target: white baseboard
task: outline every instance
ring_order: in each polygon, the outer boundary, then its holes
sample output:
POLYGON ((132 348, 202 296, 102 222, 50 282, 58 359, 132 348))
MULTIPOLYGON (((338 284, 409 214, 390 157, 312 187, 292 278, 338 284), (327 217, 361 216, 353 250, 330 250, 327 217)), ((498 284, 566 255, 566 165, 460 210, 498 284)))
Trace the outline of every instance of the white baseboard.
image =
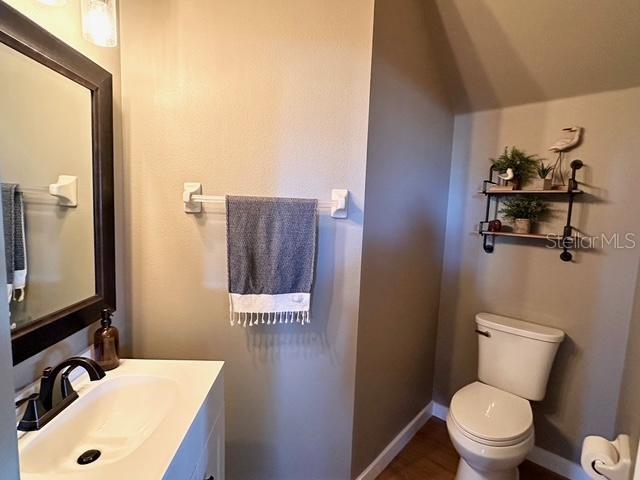
POLYGON ((567 478, 571 480, 588 480, 590 478, 580 466, 570 461, 551 452, 545 450, 539 447, 535 447, 526 458, 530 461, 567 478))
POLYGON ((448 407, 438 403, 434 402, 433 403, 433 416, 444 421, 446 421, 447 416, 448 412, 448 407))
MULTIPOLYGON (((574 463, 562 457, 538 447, 534 447, 527 459, 553 472, 563 476, 571 480, 589 480, 589 478, 580 465, 574 463)), ((431 408, 431 415, 444 421, 446 421, 449 408, 446 406, 432 401, 431 408)), ((358 480, 367 480, 376 477, 359 477, 358 480)), ((397 451, 394 456, 400 451, 397 451)), ((391 461, 388 461, 385 466, 391 461)), ((385 453, 389 448, 388 446, 385 453)))
POLYGON ((378 456, 357 478, 357 480, 373 480, 382 473, 391 462, 409 442, 431 417, 433 413, 433 404, 429 403, 424 409, 417 414, 414 418, 387 446, 378 456))

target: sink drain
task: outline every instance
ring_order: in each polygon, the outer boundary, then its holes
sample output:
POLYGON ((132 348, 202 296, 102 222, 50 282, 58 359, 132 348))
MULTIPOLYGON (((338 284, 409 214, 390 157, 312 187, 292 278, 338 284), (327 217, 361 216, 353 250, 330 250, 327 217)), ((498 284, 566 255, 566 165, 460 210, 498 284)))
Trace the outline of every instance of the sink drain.
POLYGON ((77 459, 77 463, 81 465, 86 465, 91 463, 97 460, 101 455, 101 451, 96 449, 90 449, 81 454, 77 459))

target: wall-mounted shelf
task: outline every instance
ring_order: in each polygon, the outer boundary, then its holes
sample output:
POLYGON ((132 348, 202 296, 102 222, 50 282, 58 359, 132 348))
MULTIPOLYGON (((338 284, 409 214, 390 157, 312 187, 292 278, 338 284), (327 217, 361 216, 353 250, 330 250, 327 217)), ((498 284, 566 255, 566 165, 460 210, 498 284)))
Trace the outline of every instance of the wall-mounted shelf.
POLYGON ((560 240, 564 237, 559 234, 525 234, 510 232, 494 232, 484 231, 479 233, 484 236, 492 236, 515 237, 543 240, 550 240, 555 241, 560 240))
POLYGON ((574 195, 583 193, 583 191, 578 189, 574 189, 570 191, 562 189, 546 190, 492 190, 489 188, 488 190, 478 192, 487 195, 524 195, 528 194, 537 195, 565 195, 572 194, 574 195))
POLYGON ((583 162, 579 160, 573 160, 570 165, 571 169, 571 176, 566 189, 542 190, 510 190, 502 189, 491 190, 491 185, 497 185, 493 178, 495 171, 492 165, 489 172, 489 179, 484 181, 481 193, 486 196, 485 220, 480 222, 478 233, 483 237, 483 248, 486 253, 493 253, 495 246, 495 237, 523 238, 537 240, 555 241, 563 249, 560 258, 566 262, 572 261, 573 255, 569 250, 573 247, 573 233, 574 229, 571 223, 574 199, 576 195, 583 194, 582 190, 577 189, 576 172, 583 167, 583 162), (494 219, 497 217, 499 198, 510 195, 549 195, 560 196, 560 200, 566 199, 567 205, 567 219, 562 234, 522 234, 511 232, 493 232, 487 230, 492 202, 496 205, 494 219))

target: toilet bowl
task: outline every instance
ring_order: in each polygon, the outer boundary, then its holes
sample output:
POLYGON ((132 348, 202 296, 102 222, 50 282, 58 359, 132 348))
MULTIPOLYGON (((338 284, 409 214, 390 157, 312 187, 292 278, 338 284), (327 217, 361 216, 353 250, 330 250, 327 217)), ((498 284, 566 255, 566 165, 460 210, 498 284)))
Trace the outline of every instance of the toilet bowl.
POLYGON ((534 434, 532 413, 529 401, 479 382, 475 382, 458 391, 453 398, 447 418, 447 426, 452 443, 461 457, 456 480, 517 480, 518 476, 517 466, 523 461, 534 446, 534 434))
POLYGON ((564 337, 564 333, 556 329, 493 314, 481 313, 476 315, 476 321, 479 344, 479 361, 478 376, 479 380, 462 388, 453 396, 447 418, 447 428, 452 442, 460 457, 456 480, 515 480, 519 478, 518 465, 523 462, 534 446, 533 415, 529 401, 537 401, 544 398, 550 370, 558 348, 564 337))

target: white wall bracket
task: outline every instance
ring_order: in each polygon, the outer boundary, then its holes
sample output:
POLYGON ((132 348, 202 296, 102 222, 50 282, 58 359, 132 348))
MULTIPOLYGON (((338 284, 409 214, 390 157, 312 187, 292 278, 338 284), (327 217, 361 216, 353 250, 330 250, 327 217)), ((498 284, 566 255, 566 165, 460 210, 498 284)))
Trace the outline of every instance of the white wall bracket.
POLYGON ((78 204, 78 177, 69 175, 59 175, 57 182, 49 185, 49 194, 58 198, 59 205, 69 207, 76 207, 78 204))
POLYGON ((202 210, 202 202, 198 201, 193 201, 192 195, 202 195, 202 184, 193 182, 185 182, 184 187, 183 193, 184 211, 187 213, 200 213, 202 210))
POLYGON ((348 211, 349 191, 345 189, 334 189, 331 193, 332 206, 331 207, 331 216, 334 218, 338 218, 343 219, 348 217, 348 211))

